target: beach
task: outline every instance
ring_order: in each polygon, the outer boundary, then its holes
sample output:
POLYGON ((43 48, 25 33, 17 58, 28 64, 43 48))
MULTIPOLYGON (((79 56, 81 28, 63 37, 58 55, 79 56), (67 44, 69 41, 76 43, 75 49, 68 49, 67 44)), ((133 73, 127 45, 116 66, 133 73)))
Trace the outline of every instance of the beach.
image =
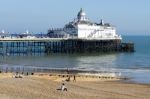
POLYGON ((73 81, 73 78, 71 77, 69 82, 65 81, 66 77, 61 76, 63 75, 55 76, 48 73, 39 73, 32 75, 19 75, 18 77, 14 77, 17 75, 14 73, 0 73, 0 95, 1 99, 150 99, 150 84, 138 84, 129 82, 131 83, 126 83, 117 79, 102 79, 85 76, 87 77, 77 77, 76 75, 76 81, 73 81), (68 90, 66 91, 56 90, 60 87, 62 82, 64 83, 68 90))

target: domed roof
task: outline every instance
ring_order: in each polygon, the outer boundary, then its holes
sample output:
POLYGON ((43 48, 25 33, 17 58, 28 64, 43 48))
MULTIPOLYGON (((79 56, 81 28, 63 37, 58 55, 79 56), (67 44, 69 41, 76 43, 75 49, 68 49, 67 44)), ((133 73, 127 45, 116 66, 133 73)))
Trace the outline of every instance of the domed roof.
POLYGON ((78 14, 78 17, 85 16, 86 14, 83 10, 82 8, 81 8, 78 14))
POLYGON ((78 23, 85 23, 89 22, 88 17, 87 19, 86 14, 82 9, 82 7, 78 13, 77 17, 78 23))

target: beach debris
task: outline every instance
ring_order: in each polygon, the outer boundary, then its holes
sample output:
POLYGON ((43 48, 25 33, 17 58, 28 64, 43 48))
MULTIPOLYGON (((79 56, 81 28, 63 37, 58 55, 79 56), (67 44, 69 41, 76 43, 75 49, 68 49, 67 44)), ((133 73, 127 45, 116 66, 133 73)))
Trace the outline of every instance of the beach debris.
POLYGON ((68 82, 70 81, 70 76, 65 80, 68 82))
POLYGON ((21 76, 17 71, 14 77, 15 78, 23 78, 22 74, 21 76))
POLYGON ((15 78, 24 78, 20 75, 15 75, 15 78))

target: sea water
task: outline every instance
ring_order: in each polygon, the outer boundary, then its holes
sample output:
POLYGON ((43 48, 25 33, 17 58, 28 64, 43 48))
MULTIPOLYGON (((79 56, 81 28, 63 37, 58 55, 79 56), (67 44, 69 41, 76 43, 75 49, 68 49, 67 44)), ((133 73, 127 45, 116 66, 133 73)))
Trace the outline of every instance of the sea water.
POLYGON ((99 53, 87 54, 52 54, 48 56, 39 55, 35 56, 0 56, 0 69, 4 69, 8 67, 18 67, 41 68, 68 68, 72 69, 91 70, 99 71, 118 72, 122 72, 120 73, 124 76, 130 77, 132 81, 134 81, 140 83, 150 83, 150 36, 123 36, 123 41, 126 42, 133 42, 135 45, 135 52, 133 53, 113 53, 103 54, 99 53))

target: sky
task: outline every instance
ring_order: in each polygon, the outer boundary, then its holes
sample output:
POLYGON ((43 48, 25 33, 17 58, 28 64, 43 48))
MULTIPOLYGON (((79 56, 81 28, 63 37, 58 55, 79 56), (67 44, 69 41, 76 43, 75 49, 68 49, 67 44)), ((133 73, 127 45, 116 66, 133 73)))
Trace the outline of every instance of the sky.
POLYGON ((118 34, 127 35, 150 35, 150 0, 0 0, 0 31, 4 29, 6 32, 15 33, 20 33, 24 32, 28 29, 30 32, 35 33, 42 33, 40 32, 47 33, 48 28, 60 28, 64 26, 67 23, 71 21, 75 18, 76 18, 78 12, 79 12, 80 8, 83 8, 89 19, 94 22, 99 22, 101 18, 102 19, 107 23, 109 23, 117 27, 117 30, 118 34))

